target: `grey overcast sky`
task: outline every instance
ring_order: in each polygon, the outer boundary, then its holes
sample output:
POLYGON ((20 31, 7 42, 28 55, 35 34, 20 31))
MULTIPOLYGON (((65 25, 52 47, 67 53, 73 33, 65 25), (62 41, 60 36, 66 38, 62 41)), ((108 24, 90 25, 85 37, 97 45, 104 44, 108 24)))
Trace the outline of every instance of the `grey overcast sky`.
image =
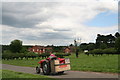
POLYGON ((57 45, 68 45, 72 43, 72 45, 75 38, 80 38, 82 39, 82 43, 87 42, 85 43, 94 42, 97 36, 97 34, 102 34, 106 35, 111 33, 111 34, 115 35, 113 34, 118 31, 118 22, 117 24, 118 16, 118 2, 113 0, 112 2, 112 0, 109 2, 99 2, 95 0, 90 1, 88 0, 85 1, 77 2, 2 2, 2 25, 1 23, 2 28, 2 32, 1 37, 2 35, 2 40, 1 44, 10 44, 11 41, 15 39, 18 39, 23 41, 23 44, 34 45, 52 45, 50 44, 57 45))

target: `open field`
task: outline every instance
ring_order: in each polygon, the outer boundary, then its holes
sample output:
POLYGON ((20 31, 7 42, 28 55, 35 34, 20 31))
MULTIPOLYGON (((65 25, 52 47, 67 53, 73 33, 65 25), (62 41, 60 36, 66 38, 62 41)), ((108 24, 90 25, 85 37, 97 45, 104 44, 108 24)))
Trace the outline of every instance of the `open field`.
POLYGON ((118 72, 118 55, 111 55, 107 56, 109 55, 97 56, 91 56, 93 55, 88 56, 83 54, 81 54, 80 53, 79 58, 75 58, 75 55, 73 55, 69 57, 71 61, 71 64, 72 70, 84 71, 88 71, 103 72, 111 72, 116 73, 120 72, 120 69, 118 72))
MULTIPOLYGON (((29 79, 32 80, 33 77, 33 80, 35 79, 36 80, 58 80, 56 79, 47 77, 47 76, 40 75, 28 74, 29 73, 16 72, 8 70, 2 70, 2 78, 12 78, 12 79, 17 78, 18 79, 19 77, 19 80, 21 80, 25 79, 25 78, 29 80, 29 79)), ((5 79, 3 79, 3 80, 4 80, 5 79)))
MULTIPOLYGON (((77 57, 76 59, 75 54, 71 54, 73 55, 67 57, 65 58, 70 58, 71 62, 71 68, 72 70, 83 71, 88 71, 103 72, 111 72, 116 73, 120 72, 120 70, 118 70, 118 55, 111 55, 95 56, 91 56, 93 55, 88 56, 84 54, 80 54, 78 59, 77 57)), ((32 59, 26 60, 28 59, 18 60, 5 60, 1 61, 4 63, 2 64, 8 64, 20 66, 24 66, 35 67, 39 64, 37 63, 42 59, 40 58, 41 59, 35 58, 37 59, 32 59)))

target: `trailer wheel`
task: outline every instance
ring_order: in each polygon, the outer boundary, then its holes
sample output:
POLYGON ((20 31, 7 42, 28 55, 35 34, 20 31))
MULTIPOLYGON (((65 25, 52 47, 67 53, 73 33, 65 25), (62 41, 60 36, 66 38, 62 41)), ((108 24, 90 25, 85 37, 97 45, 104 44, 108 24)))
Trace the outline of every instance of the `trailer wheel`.
POLYGON ((37 66, 36 69, 36 73, 39 74, 40 74, 41 70, 39 69, 41 68, 37 66))
POLYGON ((57 73, 59 74, 63 74, 65 72, 63 71, 59 72, 57 73))
POLYGON ((45 75, 51 74, 50 73, 50 66, 48 62, 44 62, 43 64, 43 68, 42 68, 44 76, 45 75))

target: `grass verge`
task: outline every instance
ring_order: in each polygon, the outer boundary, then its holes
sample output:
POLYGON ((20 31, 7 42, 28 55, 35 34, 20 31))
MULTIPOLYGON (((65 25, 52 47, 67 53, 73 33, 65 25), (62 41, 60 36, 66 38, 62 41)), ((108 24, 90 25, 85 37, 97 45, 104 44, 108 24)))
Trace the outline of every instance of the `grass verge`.
POLYGON ((11 79, 16 80, 14 79, 19 80, 27 79, 25 80, 29 79, 27 80, 31 79, 29 80, 35 80, 33 79, 38 80, 58 80, 56 79, 47 77, 47 76, 40 75, 28 74, 29 73, 16 72, 8 70, 2 70, 2 76, 3 80, 6 79, 11 79))

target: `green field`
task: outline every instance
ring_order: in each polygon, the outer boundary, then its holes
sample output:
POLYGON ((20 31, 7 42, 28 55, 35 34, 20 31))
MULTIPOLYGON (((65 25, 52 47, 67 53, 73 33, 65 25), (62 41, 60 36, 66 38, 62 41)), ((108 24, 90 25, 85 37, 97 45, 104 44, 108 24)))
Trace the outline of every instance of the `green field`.
MULTIPOLYGON (((95 56, 91 56, 93 55, 88 56, 84 54, 80 54, 78 59, 77 57, 76 59, 75 54, 71 54, 73 55, 67 57, 65 58, 70 58, 71 64, 71 70, 84 71, 89 71, 104 72, 111 72, 116 73, 120 72, 120 70, 118 70, 118 55, 109 55, 95 56)), ((26 60, 28 59, 18 60, 5 60, 1 61, 4 63, 2 64, 8 64, 22 66, 36 67, 38 64, 38 62, 42 59, 39 59, 35 58, 37 59, 32 59, 26 60)))
POLYGON ((111 55, 107 56, 109 55, 97 56, 93 56, 91 55, 89 56, 81 54, 78 59, 74 57, 76 56, 74 55, 69 57, 71 60, 71 64, 72 70, 84 71, 88 71, 103 72, 111 72, 116 73, 120 72, 120 69, 118 72, 118 55, 111 55))
POLYGON ((32 80, 33 77, 33 80, 35 79, 36 80, 57 80, 57 79, 46 77, 48 76, 39 75, 35 75, 26 73, 16 72, 8 70, 2 70, 2 78, 9 78, 13 79, 16 78, 16 80, 18 79, 21 80, 26 79, 30 80, 28 79, 32 80))
POLYGON ((2 77, 2 70, 0 68, 0 80, 2 77))

